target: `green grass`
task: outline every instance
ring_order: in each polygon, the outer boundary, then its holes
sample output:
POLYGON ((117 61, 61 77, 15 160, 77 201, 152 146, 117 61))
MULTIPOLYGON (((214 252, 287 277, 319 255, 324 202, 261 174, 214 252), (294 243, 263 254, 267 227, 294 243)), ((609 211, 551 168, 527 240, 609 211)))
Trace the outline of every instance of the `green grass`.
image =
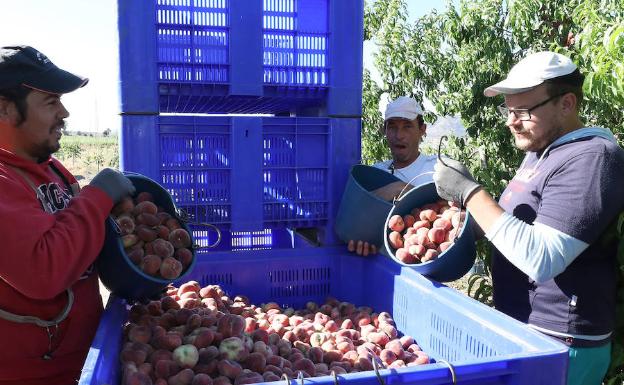
POLYGON ((61 149, 55 155, 78 179, 82 186, 87 183, 103 168, 107 167, 119 169, 119 154, 118 139, 115 135, 106 137, 100 136, 74 135, 64 135, 61 139, 61 149))
POLYGON ((61 139, 61 146, 73 144, 88 145, 111 146, 117 145, 118 141, 117 136, 106 136, 108 137, 100 136, 95 136, 73 135, 63 135, 61 139))

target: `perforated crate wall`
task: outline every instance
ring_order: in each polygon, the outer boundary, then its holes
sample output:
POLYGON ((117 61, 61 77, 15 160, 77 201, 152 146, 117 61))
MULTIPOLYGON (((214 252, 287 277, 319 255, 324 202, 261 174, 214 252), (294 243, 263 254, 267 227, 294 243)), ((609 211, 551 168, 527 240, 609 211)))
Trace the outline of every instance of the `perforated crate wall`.
POLYGON ((363 7, 363 0, 151 0, 145 1, 119 0, 120 67, 123 111, 127 113, 185 112, 206 113, 256 113, 309 115, 360 116, 361 110, 363 7))
MULTIPOLYGON (((292 235, 284 229, 331 227, 350 167, 359 161, 360 120, 353 119, 262 117, 152 116, 124 116, 121 143, 122 169, 141 173, 159 182, 172 196, 177 205, 192 223, 210 223, 218 226, 226 231, 224 244, 227 249, 293 247, 292 235)), ((194 227, 201 245, 214 243, 214 233, 194 227)))

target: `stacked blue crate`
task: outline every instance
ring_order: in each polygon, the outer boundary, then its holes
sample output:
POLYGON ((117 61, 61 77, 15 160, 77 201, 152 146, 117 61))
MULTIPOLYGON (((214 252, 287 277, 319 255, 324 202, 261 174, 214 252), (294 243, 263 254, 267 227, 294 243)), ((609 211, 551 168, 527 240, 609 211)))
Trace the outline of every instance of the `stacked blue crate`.
MULTIPOLYGON (((363 0, 119 0, 120 68, 123 123, 120 148, 122 169, 142 173, 163 184, 192 221, 213 223, 224 231, 223 250, 294 247, 297 241, 291 230, 301 228, 322 228, 317 238, 324 243, 335 243, 333 221, 349 167, 359 162, 362 68, 363 0), (189 114, 267 114, 273 117, 248 117, 183 116, 189 114)), ((201 243, 210 243, 215 235, 196 229, 196 234, 201 243)))
MULTIPOLYGON (((216 224, 225 232, 225 238, 220 248, 227 249, 294 247, 291 228, 333 228, 333 223, 349 168, 359 160, 360 118, 224 116, 148 116, 124 115, 120 141, 122 169, 140 173, 157 181, 170 192, 177 206, 187 213, 191 222, 216 224)), ((215 235, 195 227, 200 244, 211 244, 215 235)), ((325 231, 330 237, 334 231, 325 231)))
POLYGON ((122 105, 123 112, 142 113, 251 113, 347 116, 361 116, 363 0, 169 0, 149 1, 119 0, 120 61, 122 105))

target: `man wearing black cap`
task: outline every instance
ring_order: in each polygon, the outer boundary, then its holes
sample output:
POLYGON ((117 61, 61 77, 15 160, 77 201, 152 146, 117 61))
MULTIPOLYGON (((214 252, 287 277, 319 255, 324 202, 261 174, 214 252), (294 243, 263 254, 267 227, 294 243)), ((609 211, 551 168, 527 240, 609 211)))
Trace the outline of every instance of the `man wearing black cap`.
POLYGON ((495 305, 497 309, 570 346, 569 357, 568 384, 599 385, 609 366, 611 341, 615 323, 617 238, 606 236, 624 208, 624 152, 609 129, 583 126, 578 114, 582 96, 583 76, 569 58, 553 52, 538 52, 526 57, 512 68, 506 79, 486 89, 485 96, 504 95, 506 101, 498 108, 511 132, 518 148, 526 152, 524 160, 497 203, 472 177, 464 166, 452 159, 436 163, 434 179, 440 197, 462 203, 466 206, 493 245, 492 268, 495 305))
POLYGON ((73 384, 78 378, 102 311, 97 275, 92 268, 103 244, 105 219, 116 202, 135 191, 133 185, 122 173, 106 168, 96 175, 88 186, 80 191, 76 180, 52 154, 60 149, 61 130, 69 114, 61 102, 61 95, 75 90, 85 85, 89 79, 79 77, 57 67, 43 54, 30 46, 0 47, 0 192, 0 233, 2 237, 0 267, 0 384, 73 384))

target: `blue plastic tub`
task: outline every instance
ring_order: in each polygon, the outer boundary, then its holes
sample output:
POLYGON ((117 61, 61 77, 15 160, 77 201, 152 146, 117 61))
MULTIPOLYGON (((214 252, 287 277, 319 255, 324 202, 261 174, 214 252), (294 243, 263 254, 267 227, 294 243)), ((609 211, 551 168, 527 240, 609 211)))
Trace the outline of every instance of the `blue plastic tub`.
MULTIPOLYGON (((345 253, 343 248, 315 248, 302 250, 278 250, 232 253, 215 253, 199 261, 187 279, 197 280, 202 284, 220 284, 229 294, 245 294, 255 303, 274 301, 284 306, 303 307, 307 301, 322 302, 329 294, 342 300, 391 312, 399 330, 414 337, 422 348, 437 361, 446 360, 453 368, 458 384, 483 385, 560 385, 565 384, 568 358, 567 347, 488 307, 452 289, 425 278, 411 269, 400 266, 384 256, 363 258, 345 253)), ((119 384, 119 355, 123 320, 128 316, 124 301, 111 297, 86 361, 79 384, 119 384)), ((441 362, 436 364, 379 371, 386 384, 453 384, 450 368, 441 362)), ((379 384, 373 371, 338 376, 338 382, 344 384, 379 384)), ((330 385, 336 384, 331 376, 304 379, 304 383, 330 385)), ((292 385, 297 385, 300 381, 292 380, 292 385)))
POLYGON ((460 232, 453 245, 435 259, 424 263, 416 264, 405 264, 395 257, 393 248, 389 245, 388 236, 391 231, 388 226, 389 218, 396 214, 403 216, 410 213, 413 208, 420 207, 428 203, 434 203, 441 199, 437 193, 434 183, 425 183, 410 190, 394 203, 387 216, 384 226, 384 251, 393 261, 403 266, 410 268, 419 273, 441 282, 449 282, 461 278, 470 270, 474 263, 476 256, 476 248, 473 227, 473 220, 468 210, 460 232))
POLYGON ((395 182, 400 182, 399 178, 385 171, 372 166, 356 165, 351 169, 348 181, 344 191, 336 218, 335 230, 339 238, 345 242, 352 240, 369 242, 381 250, 384 244, 384 226, 388 213, 392 207, 392 203, 375 195, 372 191, 395 182))
POLYGON ((214 0, 192 1, 166 0, 118 0, 122 111, 128 113, 180 112, 203 113, 282 113, 317 116, 322 112, 334 116, 361 116, 363 0, 214 0))
MULTIPOLYGON (((133 300, 140 300, 159 295, 169 283, 174 281, 147 275, 129 259, 123 248, 120 230, 112 218, 108 217, 106 225, 106 235, 104 244, 96 263, 98 273, 103 285, 112 293, 121 298, 133 300)), ((168 193, 154 181, 140 174, 125 173, 132 182, 138 193, 146 191, 152 194, 157 205, 162 207, 171 215, 179 219, 175 205, 168 193)), ((186 277, 193 268, 197 260, 195 250, 191 249, 193 253, 193 260, 190 266, 181 274, 180 279, 186 277)), ((191 229, 180 219, 182 227, 191 234, 191 244, 194 240, 191 229)))
MULTIPOLYGON (((280 229, 323 227, 332 225, 350 167, 358 162, 360 154, 359 144, 360 119, 266 117, 149 116, 124 116, 120 141, 121 169, 141 173, 159 182, 171 195, 176 205, 188 213, 192 222, 205 222, 215 224, 223 230, 224 239, 220 247, 225 250, 233 248, 237 237, 269 232, 281 235, 269 247, 292 244, 290 235, 280 229)), ((203 234, 197 233, 198 243, 214 241, 203 239, 203 234)), ((261 248, 267 244, 255 244, 261 248)))

